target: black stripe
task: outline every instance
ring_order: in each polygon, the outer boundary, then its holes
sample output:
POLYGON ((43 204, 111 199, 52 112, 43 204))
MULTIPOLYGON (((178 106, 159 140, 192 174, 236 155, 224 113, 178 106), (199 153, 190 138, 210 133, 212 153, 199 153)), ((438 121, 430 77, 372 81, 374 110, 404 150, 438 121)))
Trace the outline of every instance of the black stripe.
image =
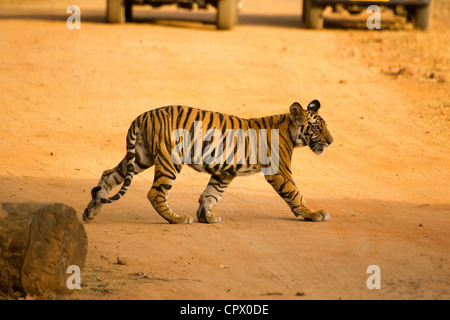
POLYGON ((191 114, 193 109, 192 108, 188 108, 188 110, 186 114, 186 117, 183 124, 181 128, 186 128, 186 125, 189 119, 190 114, 191 114))
POLYGON ((168 109, 169 115, 171 119, 174 119, 173 114, 174 109, 173 106, 172 106, 168 107, 168 109))
POLYGON ((131 183, 132 179, 130 178, 126 178, 124 181, 123 186, 128 187, 131 183))
POLYGON ((214 114, 211 112, 209 112, 209 117, 210 115, 209 121, 207 125, 206 129, 210 129, 212 126, 212 125, 214 118, 214 114))
POLYGON ((121 183, 121 182, 114 174, 113 177, 115 181, 116 185, 120 185, 121 183))
POLYGON ((213 195, 209 194, 205 196, 207 197, 205 198, 212 197, 216 200, 217 203, 219 200, 219 199, 213 195))
POLYGON ((163 190, 163 188, 167 190, 170 190, 172 187, 172 185, 168 184, 162 184, 158 186, 155 186, 153 187, 154 189, 159 191, 160 192, 166 193, 167 192, 163 190))
MULTIPOLYGON (((200 112, 197 111, 197 114, 194 121, 199 121, 200 119, 200 112)), ((203 109, 202 111, 204 111, 203 109)))
POLYGON ((97 186, 95 187, 91 190, 91 195, 94 200, 97 196, 97 194, 101 189, 101 187, 97 186))

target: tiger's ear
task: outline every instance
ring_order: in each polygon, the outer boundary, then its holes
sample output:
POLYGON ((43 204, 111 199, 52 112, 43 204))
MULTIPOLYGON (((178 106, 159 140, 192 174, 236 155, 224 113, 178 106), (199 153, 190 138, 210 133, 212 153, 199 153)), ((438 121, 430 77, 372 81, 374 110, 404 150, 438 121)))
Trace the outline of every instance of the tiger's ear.
POLYGON ((302 107, 298 102, 294 102, 290 107, 290 112, 292 117, 293 115, 295 118, 300 117, 302 116, 304 111, 302 107))
POLYGON ((308 105, 307 109, 315 112, 319 112, 318 111, 320 107, 320 102, 318 100, 314 100, 308 105))
POLYGON ((304 111, 302 107, 298 102, 294 102, 290 107, 290 114, 291 112, 290 118, 293 122, 297 122, 297 125, 300 125, 303 117, 304 111))

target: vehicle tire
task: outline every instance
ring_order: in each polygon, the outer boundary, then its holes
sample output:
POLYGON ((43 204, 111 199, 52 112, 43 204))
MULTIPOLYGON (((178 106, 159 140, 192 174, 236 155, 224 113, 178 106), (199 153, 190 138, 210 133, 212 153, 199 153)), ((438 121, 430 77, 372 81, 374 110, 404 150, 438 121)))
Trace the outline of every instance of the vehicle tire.
POLYGON ((242 0, 237 0, 236 5, 236 16, 235 25, 238 25, 239 23, 239 16, 241 12, 242 8, 242 0))
POLYGON ((107 22, 112 23, 124 23, 125 21, 125 7, 124 0, 107 0, 107 22))
POLYGON ((307 20, 306 22, 307 17, 306 13, 307 9, 307 2, 308 1, 304 0, 302 2, 302 19, 304 27, 308 26, 307 25, 307 20))
POLYGON ((237 10, 237 0, 218 0, 217 7, 217 19, 216 21, 217 29, 222 30, 228 30, 233 28, 236 22, 237 10))
POLYGON ((125 20, 128 22, 132 21, 133 17, 132 7, 133 5, 133 0, 125 0, 125 20))
POLYGON ((429 5, 418 7, 415 11, 414 23, 414 27, 421 30, 426 30, 430 27, 431 21, 431 4, 427 4, 429 5))
POLYGON ((307 28, 318 29, 322 29, 323 27, 324 20, 323 19, 323 8, 320 6, 314 4, 312 0, 304 0, 303 10, 304 10, 303 16, 304 20, 304 23, 307 28))
POLYGON ((406 21, 408 22, 412 22, 414 21, 415 11, 413 8, 407 8, 406 11, 407 11, 406 16, 406 21))

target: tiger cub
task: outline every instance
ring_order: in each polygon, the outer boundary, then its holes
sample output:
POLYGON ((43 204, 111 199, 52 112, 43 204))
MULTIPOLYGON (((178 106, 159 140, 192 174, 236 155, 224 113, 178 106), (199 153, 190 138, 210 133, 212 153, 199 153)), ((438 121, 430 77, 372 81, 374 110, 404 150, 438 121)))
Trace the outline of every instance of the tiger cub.
POLYGON ((159 214, 170 223, 192 223, 193 219, 188 215, 179 215, 172 211, 167 202, 169 192, 184 163, 197 170, 211 174, 209 182, 198 201, 197 218, 199 222, 214 223, 221 221, 221 217, 212 211, 227 187, 236 176, 262 172, 265 178, 290 207, 295 215, 311 221, 325 221, 329 219, 329 213, 323 210, 313 211, 307 205, 294 182, 290 167, 294 147, 308 146, 318 156, 334 141, 325 122, 318 113, 320 102, 314 99, 305 111, 297 101, 291 105, 289 113, 258 118, 244 119, 234 116, 182 106, 169 106, 156 109, 143 113, 132 122, 126 138, 127 152, 124 158, 115 168, 104 171, 97 186, 91 190, 92 198, 84 212, 83 219, 87 222, 92 221, 104 203, 111 203, 121 198, 127 191, 132 181, 133 176, 154 165, 155 171, 153 184, 148 194, 148 199, 159 214), (117 185, 122 185, 120 190, 113 196, 108 198, 108 193, 117 185))

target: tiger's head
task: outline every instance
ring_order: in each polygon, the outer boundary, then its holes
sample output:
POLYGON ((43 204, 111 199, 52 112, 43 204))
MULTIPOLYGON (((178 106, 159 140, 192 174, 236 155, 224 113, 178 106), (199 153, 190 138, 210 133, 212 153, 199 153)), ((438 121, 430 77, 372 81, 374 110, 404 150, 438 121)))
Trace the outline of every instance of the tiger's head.
POLYGON ((328 147, 334 140, 331 134, 327 128, 326 123, 318 113, 320 107, 320 103, 318 100, 314 100, 308 105, 307 110, 304 110, 298 102, 293 103, 290 108, 290 114, 291 124, 289 128, 291 139, 295 146, 303 147, 304 146, 309 146, 314 153, 318 155, 322 154, 325 147, 328 147))

